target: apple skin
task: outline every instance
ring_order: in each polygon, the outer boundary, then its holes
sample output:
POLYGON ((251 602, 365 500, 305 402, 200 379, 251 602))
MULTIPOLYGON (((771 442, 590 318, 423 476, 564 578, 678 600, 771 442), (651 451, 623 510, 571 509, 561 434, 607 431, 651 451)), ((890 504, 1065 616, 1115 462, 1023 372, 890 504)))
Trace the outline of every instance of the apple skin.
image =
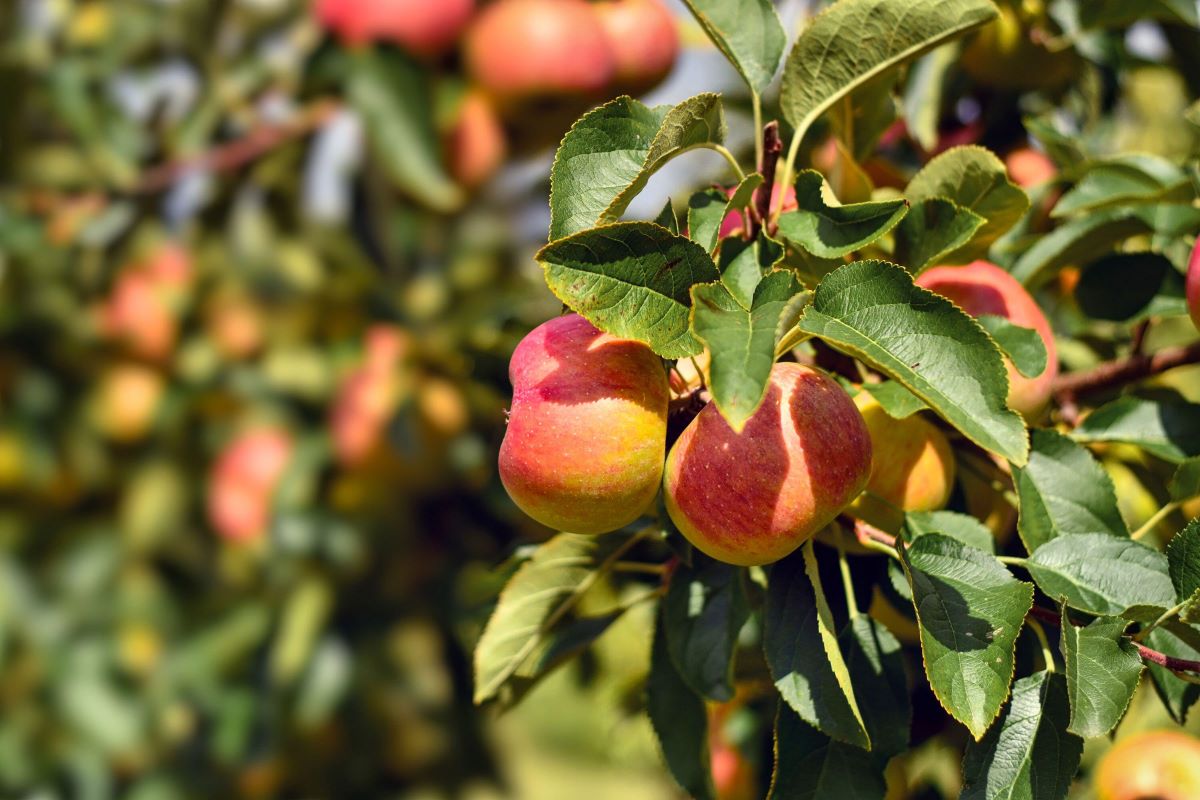
POLYGON ((1122 738, 1104 754, 1097 766, 1094 779, 1094 790, 1098 800, 1140 800, 1145 797, 1160 800, 1193 800, 1200 796, 1200 740, 1182 731, 1145 731, 1122 738))
POLYGON ((1005 159, 1006 168, 1009 175, 1015 183, 1023 188, 1031 188, 1053 180, 1057 178, 1058 172, 1057 168, 1047 155, 1030 147, 1019 147, 1009 152, 1005 159))
POLYGON ((293 448, 291 437, 283 431, 275 428, 262 428, 248 431, 229 443, 218 457, 211 470, 207 502, 208 518, 217 534, 227 540, 241 542, 259 539, 266 533, 270 522, 273 494, 287 467, 293 448))
POLYGON ((1008 405, 1031 421, 1037 419, 1045 409, 1051 394, 1052 384, 1058 373, 1057 355, 1053 333, 1048 320, 1027 290, 1014 278, 1000 267, 985 261, 976 261, 964 266, 938 266, 923 272, 916 280, 917 285, 948 298, 973 317, 988 314, 1002 316, 1019 326, 1035 329, 1043 340, 1047 353, 1047 367, 1038 377, 1028 378, 1022 375, 1005 359, 1009 382, 1008 405))
POLYGON ((616 72, 616 58, 592 5, 582 0, 498 0, 482 10, 473 20, 465 35, 465 61, 468 73, 475 82, 501 103, 511 103, 538 97, 555 97, 598 93, 610 83, 616 72))
POLYGON ((447 157, 451 173, 460 184, 471 188, 481 185, 491 177, 501 165, 507 153, 507 137, 498 115, 485 95, 477 90, 471 90, 465 95, 459 108, 458 116, 447 138, 447 157))
POLYGON ((664 478, 666 509, 677 527, 699 550, 720 561, 743 566, 767 564, 787 555, 829 523, 865 487, 872 467, 870 431, 853 401, 837 383, 821 372, 792 362, 774 365, 764 401, 739 434, 733 431, 712 403, 704 408, 679 437, 668 456, 664 478))
POLYGON ((669 392, 663 362, 644 344, 603 334, 584 318, 572 313, 543 323, 528 334, 515 349, 509 366, 514 398, 499 455, 499 475, 512 500, 529 516, 551 528, 578 533, 602 533, 620 528, 636 519, 656 498, 662 474, 669 392))
POLYGON ((329 422, 336 460, 342 467, 357 467, 369 460, 384 439, 387 425, 400 399, 401 389, 398 368, 410 345, 407 334, 398 328, 380 324, 371 327, 365 334, 363 359, 360 365, 346 376, 339 387, 331 409, 329 422))
POLYGON ((1196 328, 1200 331, 1200 239, 1198 239, 1194 246, 1189 259, 1186 280, 1186 297, 1189 314, 1196 328))
POLYGON ((680 45, 678 29, 674 17, 659 0, 604 0, 593 5, 615 57, 614 92, 620 94, 641 95, 660 83, 671 70, 678 55, 680 45))
POLYGON ((864 493, 848 506, 847 512, 875 526, 893 532, 897 531, 903 522, 903 511, 935 511, 945 506, 953 490, 957 462, 946 437, 931 423, 916 413, 901 420, 892 418, 870 394, 864 391, 855 397, 855 403, 864 419, 870 434, 873 455, 871 474, 864 493))
POLYGON ((474 9, 474 0, 331 0, 318 0, 315 9, 316 18, 321 26, 334 33, 347 45, 358 46, 373 41, 391 42, 418 56, 429 57, 439 55, 451 47, 467 24, 474 9))
POLYGON ((97 387, 91 409, 96 427, 111 440, 127 443, 142 439, 151 428, 166 390, 165 382, 158 372, 141 364, 131 363, 113 366, 103 374, 97 387))

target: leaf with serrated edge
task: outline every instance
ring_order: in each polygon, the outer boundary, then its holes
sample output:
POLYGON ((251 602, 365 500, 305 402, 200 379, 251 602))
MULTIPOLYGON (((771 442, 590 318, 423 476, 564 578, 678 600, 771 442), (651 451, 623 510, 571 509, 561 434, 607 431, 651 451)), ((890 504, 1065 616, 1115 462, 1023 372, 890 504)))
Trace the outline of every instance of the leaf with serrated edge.
POLYGON ((773 800, 883 800, 887 790, 883 765, 864 750, 829 738, 812 727, 785 704, 779 704, 776 718, 774 744, 775 765, 767 798, 773 800))
POLYGON ((673 778, 690 796, 699 800, 715 800, 707 732, 708 728, 707 713, 703 699, 694 693, 679 674, 669 653, 665 625, 660 614, 653 638, 650 673, 647 680, 647 713, 658 740, 664 760, 673 778))
POLYGON ((976 741, 982 737, 997 715, 1008 694, 1015 666, 1015 643, 1026 614, 1032 606, 1033 586, 1016 579, 989 554, 939 534, 926 534, 901 550, 903 564, 914 598, 926 675, 936 697, 949 714, 967 726, 976 741))
POLYGON ((1044 342, 1036 330, 1015 325, 1006 318, 996 315, 985 314, 976 317, 1021 375, 1031 378, 1037 377, 1045 371, 1048 357, 1044 342))
POLYGON ((692 286, 692 328, 696 337, 702 341, 710 353, 710 389, 718 409, 733 430, 740 433, 746 422, 758 408, 765 396, 774 360, 777 325, 788 301, 801 289, 791 272, 775 271, 765 276, 755 289, 751 308, 744 308, 722 283, 692 286))
POLYGON ((1166 555, 1130 539, 1096 533, 1092 534, 1063 534, 1036 548, 1025 564, 1039 588, 1051 597, 1061 598, 1071 607, 1096 615, 1120 615, 1132 606, 1145 605, 1172 606, 1176 597, 1169 576, 1166 555))
POLYGON ((821 338, 834 347, 879 369, 900 383, 971 440, 1017 464, 1026 463, 1028 440, 1022 417, 1007 407, 1008 379, 1000 353, 979 323, 942 297, 914 285, 912 278, 903 268, 883 261, 858 261, 839 268, 824 278, 800 324, 802 331, 821 338))
POLYGON ((798 38, 785 64, 780 101, 783 114, 796 131, 804 132, 836 102, 877 76, 989 21, 998 14, 994 5, 986 0, 842 0, 818 14, 798 38))
POLYGON ((928 407, 923 401, 898 382, 890 380, 872 384, 864 384, 863 389, 875 399, 889 416, 895 419, 903 419, 928 407))
POLYGON ((769 0, 683 0, 709 37, 743 77, 753 92, 761 95, 769 86, 782 58, 788 38, 773 2, 769 0))
POLYGON ((679 234, 679 227, 672 202, 668 199, 659 214, 653 222, 658 225, 667 229, 673 233, 679 234))
MULTIPOLYGON (((1162 702, 1173 719, 1181 725, 1187 722, 1189 709, 1200 699, 1200 685, 1183 681, 1174 673, 1164 667, 1148 662, 1147 671, 1162 702)), ((1200 660, 1200 648, 1188 644, 1173 631, 1164 626, 1152 629, 1143 642, 1149 647, 1168 656, 1192 660, 1200 660)))
POLYGON ((740 569, 695 553, 692 566, 681 565, 673 575, 663 606, 669 651, 679 673, 687 684, 698 694, 713 700, 726 701, 733 698, 732 663, 738 635, 749 613, 740 569))
POLYGON ((1066 796, 1082 755, 1083 739, 1067 730, 1069 712, 1066 686, 1062 676, 1049 672, 1039 672, 1014 682, 1012 698, 1001 719, 978 744, 968 743, 963 763, 964 786, 960 800, 1061 800, 1066 796))
POLYGON ((941 256, 938 260, 940 264, 960 264, 985 256, 990 246, 1005 232, 1014 226, 1029 208, 1029 200, 1024 191, 1010 180, 1003 162, 987 149, 972 145, 951 148, 930 160, 913 178, 903 193, 913 203, 935 197, 943 197, 984 218, 986 222, 965 245, 941 256))
POLYGON ((1072 433, 1074 440, 1082 442, 1122 442, 1138 446, 1163 459, 1175 463, 1180 463, 1191 457, 1200 456, 1200 403, 1191 403, 1181 398, 1168 397, 1152 399, 1130 396, 1125 396, 1106 404, 1087 416, 1072 433))
POLYGON ((1179 602, 1189 601, 1200 588, 1200 517, 1193 520, 1169 542, 1166 551, 1169 568, 1169 574, 1179 602))
POLYGON ((1070 706, 1070 731, 1085 738, 1105 735, 1120 722, 1138 684, 1144 665, 1136 646, 1123 634, 1128 621, 1117 617, 1099 617, 1083 628, 1071 624, 1064 605, 1062 610, 1060 648, 1064 658, 1070 706))
POLYGON ((871 753, 882 760, 903 752, 908 748, 912 709, 901 644, 884 625, 863 614, 858 614, 841 630, 839 644, 859 700, 859 707, 872 744, 871 753))
POLYGON ((916 275, 928 265, 945 263, 948 256, 966 245, 988 223, 984 217, 945 198, 933 197, 915 202, 897 228, 895 235, 895 257, 897 262, 907 267, 916 275))
POLYGON ((908 204, 902 199, 859 203, 844 205, 829 205, 822 196, 823 176, 814 170, 803 170, 797 177, 795 183, 797 210, 780 215, 778 231, 779 236, 794 245, 821 258, 839 258, 864 247, 890 231, 904 217, 908 204))
POLYGON ((1190 200, 1194 193, 1190 188, 1188 179, 1181 169, 1162 158, 1148 154, 1131 153, 1093 162, 1077 183, 1057 201, 1051 213, 1051 217, 1062 218, 1076 213, 1125 204, 1157 202, 1167 200, 1190 200))
POLYGON ((643 341, 664 358, 679 358, 700 353, 701 347, 689 331, 690 288, 693 284, 716 281, 720 277, 708 253, 694 242, 649 222, 626 222, 589 229, 544 246, 536 257, 543 267, 548 287, 562 302, 599 328, 616 336, 643 341))
POLYGON ((1018 497, 1018 532, 1029 553, 1055 537, 1065 534, 1102 532, 1117 537, 1128 537, 1128 530, 1118 508, 1116 493, 1110 477, 1089 451, 1052 429, 1040 429, 1032 432, 1030 457, 1026 465, 1013 469, 1014 486, 1018 497))
POLYGON ((943 534, 959 541, 966 545, 991 553, 995 551, 995 540, 990 530, 973 516, 946 510, 927 512, 906 512, 904 532, 910 542, 920 536, 935 533, 943 534))
POLYGON ((728 214, 749 204, 755 191, 762 183, 762 176, 757 173, 751 173, 737 185, 733 193, 728 196, 721 189, 709 189, 694 193, 689 203, 688 216, 688 236, 712 253, 716 251, 719 240, 720 227, 728 214))

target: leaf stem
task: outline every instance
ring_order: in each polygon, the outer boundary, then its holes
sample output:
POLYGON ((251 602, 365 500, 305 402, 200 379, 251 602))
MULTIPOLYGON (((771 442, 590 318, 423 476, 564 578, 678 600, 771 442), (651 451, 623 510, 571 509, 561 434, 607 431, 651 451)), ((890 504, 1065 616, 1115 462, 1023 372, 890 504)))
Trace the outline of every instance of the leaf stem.
POLYGON ((760 95, 757 91, 751 90, 751 97, 753 116, 755 151, 755 163, 761 171, 763 164, 763 152, 764 148, 763 139, 763 124, 762 103, 760 95))
MULTIPOLYGON (((837 545, 839 561, 839 567, 846 597, 846 601, 849 618, 853 620, 859 617, 861 613, 857 604, 852 577, 844 547, 839 536, 837 545)), ((835 520, 834 525, 839 525, 835 520)))
POLYGON ((710 144, 711 148, 722 155, 733 171, 736 177, 739 182, 745 179, 745 174, 741 166, 731 151, 723 145, 719 144, 710 144))
MULTIPOLYGON (((807 128, 796 129, 793 135, 783 167, 781 178, 782 185, 787 186, 793 182, 794 167, 798 154, 800 143, 807 128)), ((771 223, 776 222, 781 214, 785 198, 785 192, 781 191, 771 215, 771 223)))
POLYGON ((613 564, 612 571, 622 573, 661 575, 666 573, 666 564, 654 564, 638 562, 619 561, 613 564))
POLYGON ((1027 559, 1023 557, 999 555, 995 558, 1000 562, 1006 565, 1010 565, 1023 566, 1027 563, 1027 559))
POLYGON ((1031 617, 1027 617, 1026 621, 1038 639, 1041 647, 1045 670, 1052 673, 1056 671, 1055 661, 1043 626, 1035 619, 1031 617))
POLYGON ((1148 634, 1156 628, 1179 614, 1188 603, 1184 601, 1171 608, 1166 610, 1163 614, 1147 626, 1143 628, 1132 637, 1135 642, 1142 642, 1148 634))
POLYGON ((1131 538, 1135 540, 1139 540, 1143 538, 1156 528, 1158 524, 1181 505, 1180 501, 1171 501, 1166 504, 1153 515, 1141 526, 1131 534, 1131 538))

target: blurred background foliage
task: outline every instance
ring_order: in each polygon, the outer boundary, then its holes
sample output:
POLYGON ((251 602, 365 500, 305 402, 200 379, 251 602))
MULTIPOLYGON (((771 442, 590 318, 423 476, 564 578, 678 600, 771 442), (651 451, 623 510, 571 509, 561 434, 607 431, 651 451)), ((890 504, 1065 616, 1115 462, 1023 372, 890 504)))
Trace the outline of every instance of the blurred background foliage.
MULTIPOLYGON (((654 609, 635 607, 577 662, 546 679, 518 708, 500 717, 471 706, 470 654, 498 590, 530 544, 548 535, 510 505, 494 469, 508 395, 507 358, 522 334, 559 310, 530 255, 545 240, 547 182, 553 146, 574 117, 603 97, 571 98, 508 118, 483 163, 457 161, 457 126, 476 96, 455 49, 420 59, 388 44, 344 43, 321 28, 307 0, 7 0, 0 9, 0 793, 3 797, 156 800, 197 797, 674 798, 641 706, 654 609)), ((1178 161, 1196 152, 1200 71, 1194 10, 1163 0, 1143 22, 1138 14, 1075 37, 1062 20, 1088 28, 1089 3, 1063 3, 1052 21, 1030 3, 1005 4, 1006 27, 990 31, 1012 62, 931 54, 858 125, 881 135, 904 110, 910 136, 884 153, 828 151, 822 164, 843 198, 903 183, 924 155, 957 142, 980 142, 1002 153, 1027 145, 1022 119, 1066 173, 1080 154, 1140 150, 1178 161), (1032 29, 1061 37, 1050 61, 1021 78, 1032 29)), ((770 770, 769 719, 752 685, 714 714, 714 758, 732 797, 757 797, 770 770)), ((683 47, 673 73, 648 99, 674 102, 701 90, 727 91, 735 149, 750 150, 753 134, 737 78, 677 2, 683 47)), ((905 767, 914 797, 954 795, 962 735, 926 730, 905 767)), ((643 198, 678 197, 721 176, 720 158, 698 152, 659 174, 643 198)), ((1156 483, 1114 449, 1115 478, 1148 492, 1121 491, 1134 525, 1154 514, 1156 483)), ((1107 356, 1111 338, 1081 329, 1063 359, 1078 368, 1107 356)), ((1156 704, 1137 701, 1127 728, 1153 727, 1166 721, 1156 704)), ((812 3, 779 4, 790 31, 801 24, 812 3)), ((611 607, 622 587, 601 584, 586 602, 611 607)), ((634 206, 631 216, 653 218, 658 208, 634 206)), ((1034 210, 1023 232, 1046 225, 1034 210)), ((1057 323, 1072 336, 1069 306, 1057 323)))

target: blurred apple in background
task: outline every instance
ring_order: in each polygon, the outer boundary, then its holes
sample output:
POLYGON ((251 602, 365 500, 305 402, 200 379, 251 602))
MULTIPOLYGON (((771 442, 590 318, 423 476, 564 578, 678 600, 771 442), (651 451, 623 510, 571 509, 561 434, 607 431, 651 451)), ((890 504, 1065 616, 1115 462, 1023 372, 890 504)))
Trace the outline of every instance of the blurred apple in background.
POLYGON ((233 541, 259 540, 269 529, 274 492, 286 469, 293 450, 291 436, 279 428, 259 428, 245 432, 226 445, 211 468, 208 492, 208 516, 211 524, 221 538, 233 541))
POLYGON ((361 45, 374 41, 393 43, 415 55, 426 57, 436 56, 448 50, 455 42, 470 18, 474 8, 474 0, 318 0, 314 11, 320 24, 337 35, 347 45, 361 45))

